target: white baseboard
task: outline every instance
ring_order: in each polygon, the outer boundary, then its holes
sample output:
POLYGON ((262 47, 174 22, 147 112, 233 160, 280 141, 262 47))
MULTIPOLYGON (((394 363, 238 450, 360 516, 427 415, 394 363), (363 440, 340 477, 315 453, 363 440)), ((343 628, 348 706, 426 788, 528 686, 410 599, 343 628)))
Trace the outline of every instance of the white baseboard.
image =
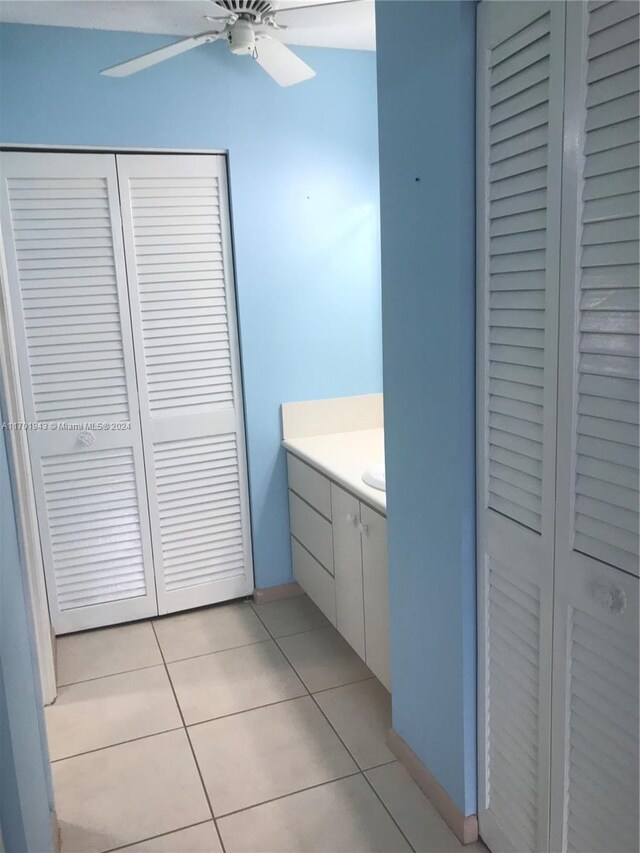
POLYGON ((278 600, 295 597, 304 594, 304 591, 296 581, 280 585, 259 589, 254 589, 253 599, 256 604, 262 604, 278 600))
POLYGON ((469 844, 478 840, 478 824, 477 815, 464 815, 449 795, 433 776, 403 739, 391 728, 388 734, 388 744, 390 749, 450 828, 462 844, 469 844))

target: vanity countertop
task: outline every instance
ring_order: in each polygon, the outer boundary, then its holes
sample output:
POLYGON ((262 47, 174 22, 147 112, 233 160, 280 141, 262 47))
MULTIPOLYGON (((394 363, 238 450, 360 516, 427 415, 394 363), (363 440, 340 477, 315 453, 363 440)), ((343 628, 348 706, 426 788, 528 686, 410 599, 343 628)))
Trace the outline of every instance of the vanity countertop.
POLYGON ((362 480, 362 475, 371 465, 384 460, 384 429, 375 428, 284 439, 283 446, 289 451, 340 485, 376 510, 386 515, 386 493, 366 485, 362 480))

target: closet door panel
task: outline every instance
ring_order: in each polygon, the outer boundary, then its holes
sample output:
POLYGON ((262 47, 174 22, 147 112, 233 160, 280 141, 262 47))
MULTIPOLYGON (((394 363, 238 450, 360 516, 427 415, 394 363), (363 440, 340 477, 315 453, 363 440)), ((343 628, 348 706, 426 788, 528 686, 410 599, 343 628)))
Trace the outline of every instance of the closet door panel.
POLYGON ((552 2, 483 3, 478 8, 477 176, 478 220, 478 403, 479 761, 479 818, 482 837, 495 852, 546 850, 548 842, 551 648, 555 486, 555 419, 556 415, 560 201, 564 58, 564 4, 552 2))
POLYGON ((571 4, 568 10, 565 163, 563 182, 561 328, 559 395, 555 620, 554 653, 551 845, 554 850, 638 850, 638 618, 639 440, 638 411, 640 284, 638 224, 639 55, 637 2, 571 4))
POLYGON ((588 558, 568 566, 558 566, 555 603, 556 635, 554 644, 553 731, 551 817, 551 850, 582 852, 586 850, 628 853, 639 848, 638 732, 640 725, 638 679, 638 578, 588 558))
POLYGON ((114 156, 106 154, 2 153, 1 158, 3 178, 1 196, 2 227, 26 416, 35 426, 28 435, 51 615, 56 634, 153 615, 156 609, 144 473, 114 156))
POLYGON ((169 612, 245 595, 253 590, 240 368, 235 313, 227 186, 224 157, 203 155, 117 155, 144 440, 147 477, 160 612, 169 612))

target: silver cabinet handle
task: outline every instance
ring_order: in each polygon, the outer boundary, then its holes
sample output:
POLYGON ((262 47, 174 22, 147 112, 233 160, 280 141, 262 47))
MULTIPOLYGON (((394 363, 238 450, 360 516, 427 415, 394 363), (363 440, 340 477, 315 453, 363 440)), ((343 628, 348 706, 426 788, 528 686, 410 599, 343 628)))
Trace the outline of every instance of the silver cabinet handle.
POLYGON ((358 531, 361 533, 359 534, 368 535, 369 529, 369 525, 360 523, 358 526, 358 531))
POLYGON ((358 522, 357 516, 353 514, 347 512, 346 517, 346 521, 350 524, 354 526, 356 526, 358 522))

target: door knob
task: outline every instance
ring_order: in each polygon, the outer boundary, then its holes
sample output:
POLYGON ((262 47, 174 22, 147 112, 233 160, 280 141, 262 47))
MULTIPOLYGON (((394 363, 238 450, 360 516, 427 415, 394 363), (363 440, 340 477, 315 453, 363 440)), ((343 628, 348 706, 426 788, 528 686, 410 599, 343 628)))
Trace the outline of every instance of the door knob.
POLYGON ((603 608, 616 615, 622 614, 626 608, 627 602, 626 594, 623 588, 614 582, 602 578, 597 581, 594 586, 594 596, 596 600, 603 608))
POLYGON ((89 431, 82 431, 77 437, 77 442, 83 447, 91 447, 95 442, 95 436, 93 432, 89 431))

